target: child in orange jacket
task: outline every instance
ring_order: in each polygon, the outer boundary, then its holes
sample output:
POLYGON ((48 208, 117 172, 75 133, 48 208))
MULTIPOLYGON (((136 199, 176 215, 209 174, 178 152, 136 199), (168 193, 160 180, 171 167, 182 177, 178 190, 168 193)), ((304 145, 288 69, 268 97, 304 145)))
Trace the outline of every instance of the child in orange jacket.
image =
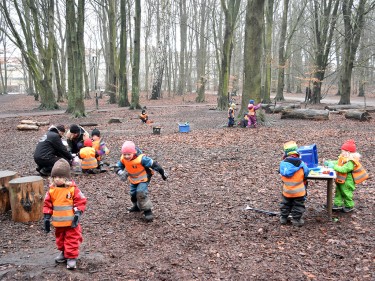
POLYGON ((67 262, 67 269, 75 269, 78 256, 79 256, 79 247, 82 242, 82 230, 79 222, 82 214, 85 211, 87 200, 84 195, 76 185, 75 182, 70 180, 70 164, 65 160, 60 158, 54 165, 51 172, 51 183, 45 197, 43 209, 44 217, 44 228, 45 232, 49 233, 51 229, 50 225, 52 220, 52 224, 55 228, 56 246, 61 252, 55 259, 55 263, 60 263, 67 262))

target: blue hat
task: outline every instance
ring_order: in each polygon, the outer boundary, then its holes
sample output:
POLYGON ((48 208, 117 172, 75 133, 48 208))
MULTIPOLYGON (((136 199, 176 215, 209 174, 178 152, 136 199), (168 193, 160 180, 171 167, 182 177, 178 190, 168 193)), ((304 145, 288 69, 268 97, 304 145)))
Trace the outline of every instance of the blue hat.
POLYGON ((249 102, 250 104, 254 104, 254 100, 251 99, 249 102))

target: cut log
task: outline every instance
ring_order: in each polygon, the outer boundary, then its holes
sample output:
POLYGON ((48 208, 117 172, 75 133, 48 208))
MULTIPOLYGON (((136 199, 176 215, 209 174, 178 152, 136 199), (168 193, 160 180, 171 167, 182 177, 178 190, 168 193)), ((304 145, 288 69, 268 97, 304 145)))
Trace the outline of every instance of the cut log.
POLYGON ((344 115, 346 119, 353 119, 363 121, 368 121, 372 118, 370 114, 368 112, 364 111, 362 111, 348 110, 344 115))
POLYGON ((293 110, 286 110, 282 111, 281 115, 281 119, 302 119, 321 120, 329 120, 329 111, 327 110, 323 110, 303 109, 297 109, 293 110))
POLYGON ((12 212, 12 220, 18 222, 23 222, 36 221, 40 220, 42 216, 44 196, 44 191, 43 178, 39 176, 29 176, 27 177, 23 177, 12 179, 9 183, 9 189, 10 201, 12 212))
POLYGON ((276 106, 273 104, 265 104, 267 105, 262 105, 262 109, 264 109, 266 113, 279 113, 284 110, 293 109, 301 108, 301 105, 299 104, 281 105, 276 105, 276 106))
POLYGON ((329 105, 324 108, 325 109, 332 111, 336 111, 352 109, 359 109, 363 108, 363 106, 357 105, 352 105, 348 104, 350 105, 329 105))
POLYGON ((50 122, 48 121, 38 121, 37 120, 36 125, 41 126, 45 126, 50 124, 50 122))
POLYGON ((18 173, 17 172, 5 170, 6 171, 0 171, 0 213, 4 213, 10 210, 11 208, 10 204, 9 191, 9 181, 13 179, 18 177, 18 173))
POLYGON ((17 129, 20 130, 39 130, 39 126, 35 125, 23 124, 19 124, 18 126, 17 124, 17 129))
POLYGON ((88 122, 90 123, 80 123, 79 125, 83 127, 88 126, 88 127, 91 126, 98 126, 98 124, 96 123, 92 123, 88 122))
POLYGON ((111 124, 112 123, 122 123, 120 119, 121 118, 117 118, 113 117, 114 118, 109 118, 111 119, 107 122, 111 124))
POLYGON ((21 120, 20 123, 22 124, 37 125, 37 122, 32 120, 21 120))

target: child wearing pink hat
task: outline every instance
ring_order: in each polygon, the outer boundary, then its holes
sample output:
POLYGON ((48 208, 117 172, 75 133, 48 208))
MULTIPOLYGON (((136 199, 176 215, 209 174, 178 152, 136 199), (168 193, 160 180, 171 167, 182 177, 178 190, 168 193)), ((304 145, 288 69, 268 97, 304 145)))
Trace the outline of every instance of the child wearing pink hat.
POLYGON ((159 172, 163 180, 166 180, 168 176, 162 167, 154 160, 140 152, 132 141, 125 141, 123 144, 121 149, 122 155, 116 166, 115 171, 120 177, 122 181, 128 180, 130 183, 130 195, 133 206, 127 210, 130 212, 139 212, 143 211, 146 221, 153 221, 152 204, 148 195, 148 186, 154 171, 159 172))
POLYGON ((354 140, 347 140, 341 147, 341 153, 336 161, 331 161, 329 160, 324 162, 324 165, 335 170, 337 175, 336 181, 336 188, 333 209, 335 211, 342 211, 346 213, 350 212, 354 210, 354 206, 353 193, 355 189, 357 184, 362 182, 368 178, 368 174, 367 173, 359 161, 361 156, 356 150, 356 145, 354 140))

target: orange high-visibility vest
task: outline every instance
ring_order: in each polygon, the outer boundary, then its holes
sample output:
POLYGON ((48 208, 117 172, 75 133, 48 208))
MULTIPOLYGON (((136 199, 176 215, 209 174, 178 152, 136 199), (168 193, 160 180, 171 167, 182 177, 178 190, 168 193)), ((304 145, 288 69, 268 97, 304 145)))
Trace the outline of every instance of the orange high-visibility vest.
MULTIPOLYGON (((351 160, 354 164, 354 168, 352 172, 352 175, 355 183, 358 184, 364 181, 369 178, 368 174, 363 167, 360 162, 355 160, 351 160)), ((336 172, 336 183, 340 183, 341 184, 345 182, 347 177, 347 173, 344 173, 336 172)), ((342 166, 349 161, 348 158, 343 157, 339 157, 337 165, 342 166)))
POLYGON ((147 182, 148 180, 147 173, 145 168, 141 163, 142 158, 145 154, 141 154, 134 159, 129 161, 125 159, 122 155, 120 160, 125 167, 128 173, 128 177, 129 181, 133 184, 137 184, 141 182, 147 182))
POLYGON ((92 147, 85 147, 80 150, 79 154, 82 159, 82 164, 81 162, 82 169, 86 170, 89 169, 97 168, 98 165, 97 160, 95 157, 95 149, 92 147))
POLYGON ((66 187, 62 187, 50 186, 49 192, 51 199, 52 204, 53 202, 52 225, 55 227, 62 227, 71 226, 74 215, 74 209, 73 211, 74 206, 73 202, 74 190, 75 186, 66 187))
POLYGON ((248 113, 250 116, 254 116, 255 115, 255 111, 254 106, 250 109, 249 109, 248 113))
POLYGON ((304 172, 303 168, 301 168, 292 176, 291 177, 281 176, 283 183, 283 195, 288 198, 293 198, 305 196, 306 192, 305 186, 304 183, 304 172))

